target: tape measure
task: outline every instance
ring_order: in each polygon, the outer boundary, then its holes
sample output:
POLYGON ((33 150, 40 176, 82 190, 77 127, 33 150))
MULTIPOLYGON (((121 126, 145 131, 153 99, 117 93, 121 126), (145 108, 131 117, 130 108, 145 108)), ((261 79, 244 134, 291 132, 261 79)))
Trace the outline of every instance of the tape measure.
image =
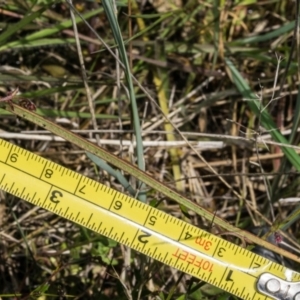
POLYGON ((125 245, 161 262, 209 283, 241 298, 250 300, 267 299, 287 299, 300 300, 300 274, 286 268, 192 225, 138 201, 133 198, 41 157, 8 142, 0 139, 0 188, 5 191, 89 229, 125 245))

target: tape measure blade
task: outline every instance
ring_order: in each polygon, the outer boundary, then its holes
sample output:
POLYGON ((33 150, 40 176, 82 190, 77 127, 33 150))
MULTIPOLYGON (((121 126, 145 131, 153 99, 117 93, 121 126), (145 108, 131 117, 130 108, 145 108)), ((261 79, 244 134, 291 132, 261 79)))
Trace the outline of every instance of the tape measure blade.
MULTIPOLYGON (((163 212, 142 203, 130 197, 105 186, 79 174, 8 143, 0 140, 0 188, 12 194, 108 237, 164 263, 212 284, 240 297, 246 299, 262 299, 255 287, 255 283, 259 275, 267 271, 282 277, 286 274, 286 269, 224 240, 163 212)), ((300 278, 299 274, 291 271, 294 280, 300 278)))

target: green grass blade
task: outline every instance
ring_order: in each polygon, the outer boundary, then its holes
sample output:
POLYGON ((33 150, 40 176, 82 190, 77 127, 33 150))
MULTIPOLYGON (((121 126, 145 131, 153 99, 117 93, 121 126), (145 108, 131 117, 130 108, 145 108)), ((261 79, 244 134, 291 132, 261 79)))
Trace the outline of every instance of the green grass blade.
MULTIPOLYGON (((72 21, 70 20, 66 20, 50 28, 43 29, 39 31, 32 33, 21 39, 7 43, 6 44, 1 46, 0 48, 0 52, 6 50, 16 47, 23 47, 29 44, 34 40, 43 39, 48 36, 52 35, 59 32, 72 26, 72 21)), ((100 8, 91 11, 87 13, 82 16, 83 18, 87 19, 98 14, 104 10, 100 8)), ((80 17, 76 17, 76 23, 79 23, 83 21, 80 17)))
POLYGON ((287 33, 293 30, 295 26, 295 20, 284 25, 279 27, 279 28, 267 33, 253 36, 246 38, 240 39, 233 42, 231 43, 235 45, 240 44, 244 45, 246 44, 250 44, 268 41, 280 37, 278 36, 282 36, 287 33))
MULTIPOLYGON (((242 76, 238 71, 230 60, 226 58, 225 61, 231 72, 233 81, 239 91, 245 99, 254 99, 251 101, 247 101, 248 105, 256 116, 261 118, 261 125, 268 130, 269 130, 272 137, 276 142, 284 144, 289 144, 288 142, 278 130, 274 130, 276 126, 266 109, 261 113, 258 107, 260 107, 260 103, 257 99, 257 97, 251 90, 249 86, 242 76)), ((295 149, 287 148, 283 146, 281 148, 283 152, 292 165, 300 172, 300 162, 298 154, 293 150, 295 149)))
MULTIPOLYGON (((138 166, 141 170, 145 171, 145 167, 143 146, 141 130, 140 126, 140 122, 137 105, 134 88, 131 75, 131 71, 127 57, 126 51, 124 43, 118 22, 115 13, 112 1, 108 0, 104 0, 102 3, 105 12, 109 21, 113 34, 115 41, 118 46, 119 51, 122 63, 124 64, 124 70, 127 82, 131 105, 132 110, 133 122, 137 148, 136 146, 137 152, 136 150, 138 166)), ((138 199, 146 203, 146 196, 144 192, 143 184, 139 184, 139 188, 141 191, 138 195, 138 199)))
POLYGON ((33 12, 25 16, 23 19, 12 26, 12 25, 7 28, 0 36, 0 44, 3 44, 6 40, 25 26, 30 23, 34 20, 41 16, 41 15, 48 7, 49 6, 44 6, 44 7, 35 12, 33 12))

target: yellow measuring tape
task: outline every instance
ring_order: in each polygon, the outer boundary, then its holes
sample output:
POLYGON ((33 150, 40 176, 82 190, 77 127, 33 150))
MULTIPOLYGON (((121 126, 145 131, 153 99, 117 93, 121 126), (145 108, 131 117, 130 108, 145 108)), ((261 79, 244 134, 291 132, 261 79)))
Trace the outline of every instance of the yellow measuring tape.
POLYGON ((300 274, 279 265, 205 231, 136 200, 126 195, 70 170, 5 141, 0 139, 0 188, 5 191, 38 206, 123 244, 163 263, 200 279, 244 299, 287 299, 300 300, 300 274))

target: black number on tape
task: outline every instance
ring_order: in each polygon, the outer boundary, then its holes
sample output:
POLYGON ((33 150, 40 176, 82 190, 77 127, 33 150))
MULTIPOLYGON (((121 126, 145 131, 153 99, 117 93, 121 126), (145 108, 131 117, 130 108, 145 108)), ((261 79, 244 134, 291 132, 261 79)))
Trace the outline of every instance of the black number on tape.
POLYGON ((53 174, 53 170, 50 169, 46 169, 45 172, 45 177, 49 179, 51 178, 53 174))
POLYGON ((54 190, 51 192, 50 201, 56 204, 57 204, 61 201, 58 199, 63 197, 63 193, 61 191, 57 190, 54 190))
POLYGON ((17 162, 18 156, 18 154, 16 153, 12 153, 10 157, 10 161, 14 163, 17 162))
POLYGON ((117 200, 116 202, 115 200, 114 207, 112 207, 116 210, 120 210, 122 207, 122 202, 117 200))
POLYGON ((154 226, 157 220, 157 217, 155 216, 150 216, 148 223, 150 225, 154 226))
POLYGON ((224 256, 223 253, 226 252, 226 249, 221 247, 221 249, 220 247, 217 253, 217 254, 219 257, 223 257, 224 256))
POLYGON ((143 234, 140 234, 138 237, 138 241, 141 243, 146 244, 150 241, 146 238, 151 237, 151 234, 147 232, 142 231, 143 234))

